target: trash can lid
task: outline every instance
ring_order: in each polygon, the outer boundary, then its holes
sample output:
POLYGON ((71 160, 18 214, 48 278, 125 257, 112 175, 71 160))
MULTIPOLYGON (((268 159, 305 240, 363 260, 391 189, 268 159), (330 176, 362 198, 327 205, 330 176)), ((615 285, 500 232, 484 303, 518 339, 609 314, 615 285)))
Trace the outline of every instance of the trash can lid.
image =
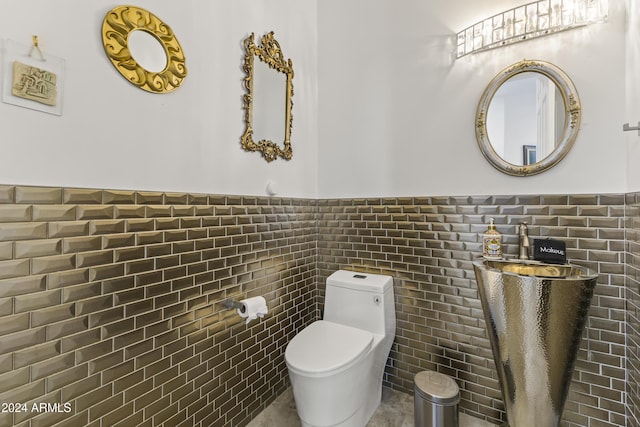
POLYGON ((459 402, 459 388, 455 381, 449 376, 433 371, 423 371, 415 374, 415 390, 421 397, 434 403, 443 404, 454 404, 459 402))

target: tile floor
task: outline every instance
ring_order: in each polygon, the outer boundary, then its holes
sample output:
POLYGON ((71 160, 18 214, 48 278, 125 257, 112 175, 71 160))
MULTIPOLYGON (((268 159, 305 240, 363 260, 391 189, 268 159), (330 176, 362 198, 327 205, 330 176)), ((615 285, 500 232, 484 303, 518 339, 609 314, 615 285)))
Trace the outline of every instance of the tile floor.
MULTIPOLYGON (((385 387, 383 390, 381 403, 366 427, 414 427, 413 406, 413 395, 396 391, 385 387)), ((246 427, 301 427, 300 422, 298 418, 291 388, 289 388, 253 420, 246 427)), ((491 423, 460 413, 460 427, 495 427, 491 423)))

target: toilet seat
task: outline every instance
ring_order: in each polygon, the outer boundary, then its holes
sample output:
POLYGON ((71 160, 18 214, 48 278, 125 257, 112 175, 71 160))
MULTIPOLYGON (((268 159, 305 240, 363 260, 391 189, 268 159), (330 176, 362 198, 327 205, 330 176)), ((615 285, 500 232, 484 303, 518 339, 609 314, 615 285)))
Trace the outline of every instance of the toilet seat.
POLYGON ((288 368, 304 376, 321 377, 332 375, 348 368, 356 363, 366 355, 371 348, 374 339, 373 334, 366 331, 318 319, 295 336, 290 342, 285 351, 285 357, 288 368))

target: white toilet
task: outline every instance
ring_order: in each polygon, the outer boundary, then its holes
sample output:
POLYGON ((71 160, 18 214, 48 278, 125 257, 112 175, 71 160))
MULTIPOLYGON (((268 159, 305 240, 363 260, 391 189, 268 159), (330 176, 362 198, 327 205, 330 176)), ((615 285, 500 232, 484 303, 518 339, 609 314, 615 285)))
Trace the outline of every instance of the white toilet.
POLYGON ((323 320, 315 321, 295 336, 286 347, 285 356, 297 410, 303 427, 364 427, 380 404, 382 388, 382 379, 387 358, 395 336, 396 323, 393 284, 393 279, 389 276, 340 270, 334 273, 327 279, 323 320))

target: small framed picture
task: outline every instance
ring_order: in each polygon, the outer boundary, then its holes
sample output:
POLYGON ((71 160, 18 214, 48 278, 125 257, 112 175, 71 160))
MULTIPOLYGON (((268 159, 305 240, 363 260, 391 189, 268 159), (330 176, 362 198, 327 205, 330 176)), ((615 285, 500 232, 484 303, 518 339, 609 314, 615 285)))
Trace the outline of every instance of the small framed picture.
POLYGON ((65 63, 64 59, 43 53, 37 45, 31 47, 8 39, 3 42, 2 77, 2 102, 48 113, 62 116, 62 100, 65 63))
POLYGON ((536 155, 536 146, 534 145, 523 145, 523 165, 531 165, 536 163, 537 162, 536 155))

